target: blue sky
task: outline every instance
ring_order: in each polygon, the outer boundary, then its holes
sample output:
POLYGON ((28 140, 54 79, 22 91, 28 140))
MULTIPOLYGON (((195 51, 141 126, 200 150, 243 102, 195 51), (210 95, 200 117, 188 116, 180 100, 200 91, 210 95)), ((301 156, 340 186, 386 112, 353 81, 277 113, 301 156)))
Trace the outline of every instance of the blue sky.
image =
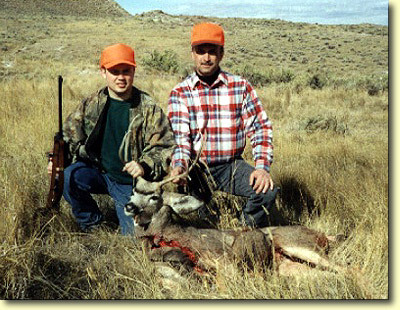
POLYGON ((160 9, 167 13, 175 15, 200 15, 204 16, 260 18, 275 19, 279 19, 296 22, 301 22, 327 24, 351 24, 368 23, 384 25, 388 25, 388 0, 276 0, 209 0, 195 1, 173 0, 116 0, 123 8, 133 15, 152 10, 160 9))

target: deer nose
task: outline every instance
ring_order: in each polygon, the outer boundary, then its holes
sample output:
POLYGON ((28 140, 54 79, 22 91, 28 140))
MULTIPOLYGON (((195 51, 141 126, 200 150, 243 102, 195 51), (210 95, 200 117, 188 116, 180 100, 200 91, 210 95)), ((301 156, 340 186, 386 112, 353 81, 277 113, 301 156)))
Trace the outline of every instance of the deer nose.
POLYGON ((135 215, 139 214, 139 210, 138 206, 137 206, 133 203, 132 202, 128 202, 125 206, 125 212, 134 216, 137 216, 135 215))

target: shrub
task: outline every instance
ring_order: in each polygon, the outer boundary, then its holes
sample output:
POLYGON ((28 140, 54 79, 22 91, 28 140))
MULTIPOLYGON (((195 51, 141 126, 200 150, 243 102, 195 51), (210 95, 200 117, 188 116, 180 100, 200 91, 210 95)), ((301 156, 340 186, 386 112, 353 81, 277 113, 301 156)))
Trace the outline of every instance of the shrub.
POLYGON ((368 80, 366 85, 367 93, 371 96, 378 95, 380 91, 381 92, 388 90, 389 85, 388 76, 386 73, 385 75, 384 75, 380 77, 374 76, 369 79, 368 80))
POLYGON ((311 76, 308 82, 308 84, 311 88, 316 89, 322 89, 327 83, 327 79, 323 76, 320 74, 315 74, 311 76))
POLYGON ((194 69, 192 64, 183 64, 179 70, 178 74, 179 74, 180 79, 184 79, 185 78, 189 75, 193 73, 194 69))
POLYGON ((236 73, 242 76, 248 80, 252 84, 255 86, 262 86, 273 83, 288 83, 293 80, 295 76, 292 71, 288 69, 284 69, 276 70, 272 69, 266 72, 261 72, 251 66, 246 64, 244 67, 237 69, 236 73))
POLYGON ((293 72, 291 70, 282 68, 279 72, 275 72, 273 76, 274 76, 273 79, 276 83, 287 83, 291 82, 294 78, 295 76, 293 72))
POLYGON ((249 81, 252 85, 257 86, 261 86, 266 85, 272 82, 272 81, 269 76, 266 75, 256 70, 251 66, 246 64, 241 68, 234 70, 236 74, 240 75, 249 81))
POLYGON ((161 52, 157 51, 159 50, 155 50, 149 54, 151 55, 143 60, 144 65, 153 69, 160 71, 171 73, 176 73, 179 69, 179 67, 176 53, 170 50, 165 50, 161 52))
POLYGON ((373 96, 377 95, 381 92, 386 91, 388 90, 389 84, 388 74, 386 73, 387 74, 385 74, 381 76, 372 75, 374 76, 362 77, 360 78, 355 81, 355 87, 359 88, 364 89, 367 91, 368 95, 373 96))
POLYGON ((367 86, 367 91, 368 95, 373 96, 377 95, 378 94, 380 90, 379 86, 373 83, 372 83, 368 85, 367 86))
POLYGON ((348 131, 348 126, 346 122, 342 120, 338 120, 337 116, 315 115, 317 116, 312 116, 303 121, 300 127, 310 133, 318 131, 331 131, 335 133, 345 135, 348 131))

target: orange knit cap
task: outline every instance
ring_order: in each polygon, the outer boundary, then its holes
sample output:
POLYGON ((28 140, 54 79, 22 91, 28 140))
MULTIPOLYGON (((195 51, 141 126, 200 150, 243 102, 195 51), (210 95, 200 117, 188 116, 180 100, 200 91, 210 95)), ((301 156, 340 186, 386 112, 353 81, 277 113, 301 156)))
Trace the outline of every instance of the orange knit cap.
POLYGON ((207 43, 219 45, 224 47, 224 32, 221 26, 211 23, 201 23, 203 24, 198 24, 193 27, 191 37, 191 45, 193 46, 202 44, 207 43))
POLYGON ((103 51, 100 58, 100 67, 108 69, 119 64, 127 64, 136 67, 136 64, 134 56, 134 50, 127 45, 123 44, 117 44, 106 47, 103 51))

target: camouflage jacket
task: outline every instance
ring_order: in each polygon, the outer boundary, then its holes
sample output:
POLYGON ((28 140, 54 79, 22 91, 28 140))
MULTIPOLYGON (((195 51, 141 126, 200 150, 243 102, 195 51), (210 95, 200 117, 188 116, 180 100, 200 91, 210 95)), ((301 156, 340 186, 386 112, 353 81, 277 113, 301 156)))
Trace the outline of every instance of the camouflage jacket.
MULTIPOLYGON (((169 121, 161 108, 154 103, 149 95, 138 89, 133 87, 131 99, 132 103, 132 107, 129 114, 130 122, 134 119, 130 141, 132 159, 140 163, 143 167, 145 171, 145 177, 151 180, 156 180, 161 178, 168 171, 171 155, 175 147, 175 142, 169 121)), ((83 161, 88 161, 101 168, 101 149, 109 102, 108 90, 106 86, 82 101, 80 105, 69 115, 64 123, 63 128, 65 141, 68 143, 73 162, 80 160, 83 161)))

